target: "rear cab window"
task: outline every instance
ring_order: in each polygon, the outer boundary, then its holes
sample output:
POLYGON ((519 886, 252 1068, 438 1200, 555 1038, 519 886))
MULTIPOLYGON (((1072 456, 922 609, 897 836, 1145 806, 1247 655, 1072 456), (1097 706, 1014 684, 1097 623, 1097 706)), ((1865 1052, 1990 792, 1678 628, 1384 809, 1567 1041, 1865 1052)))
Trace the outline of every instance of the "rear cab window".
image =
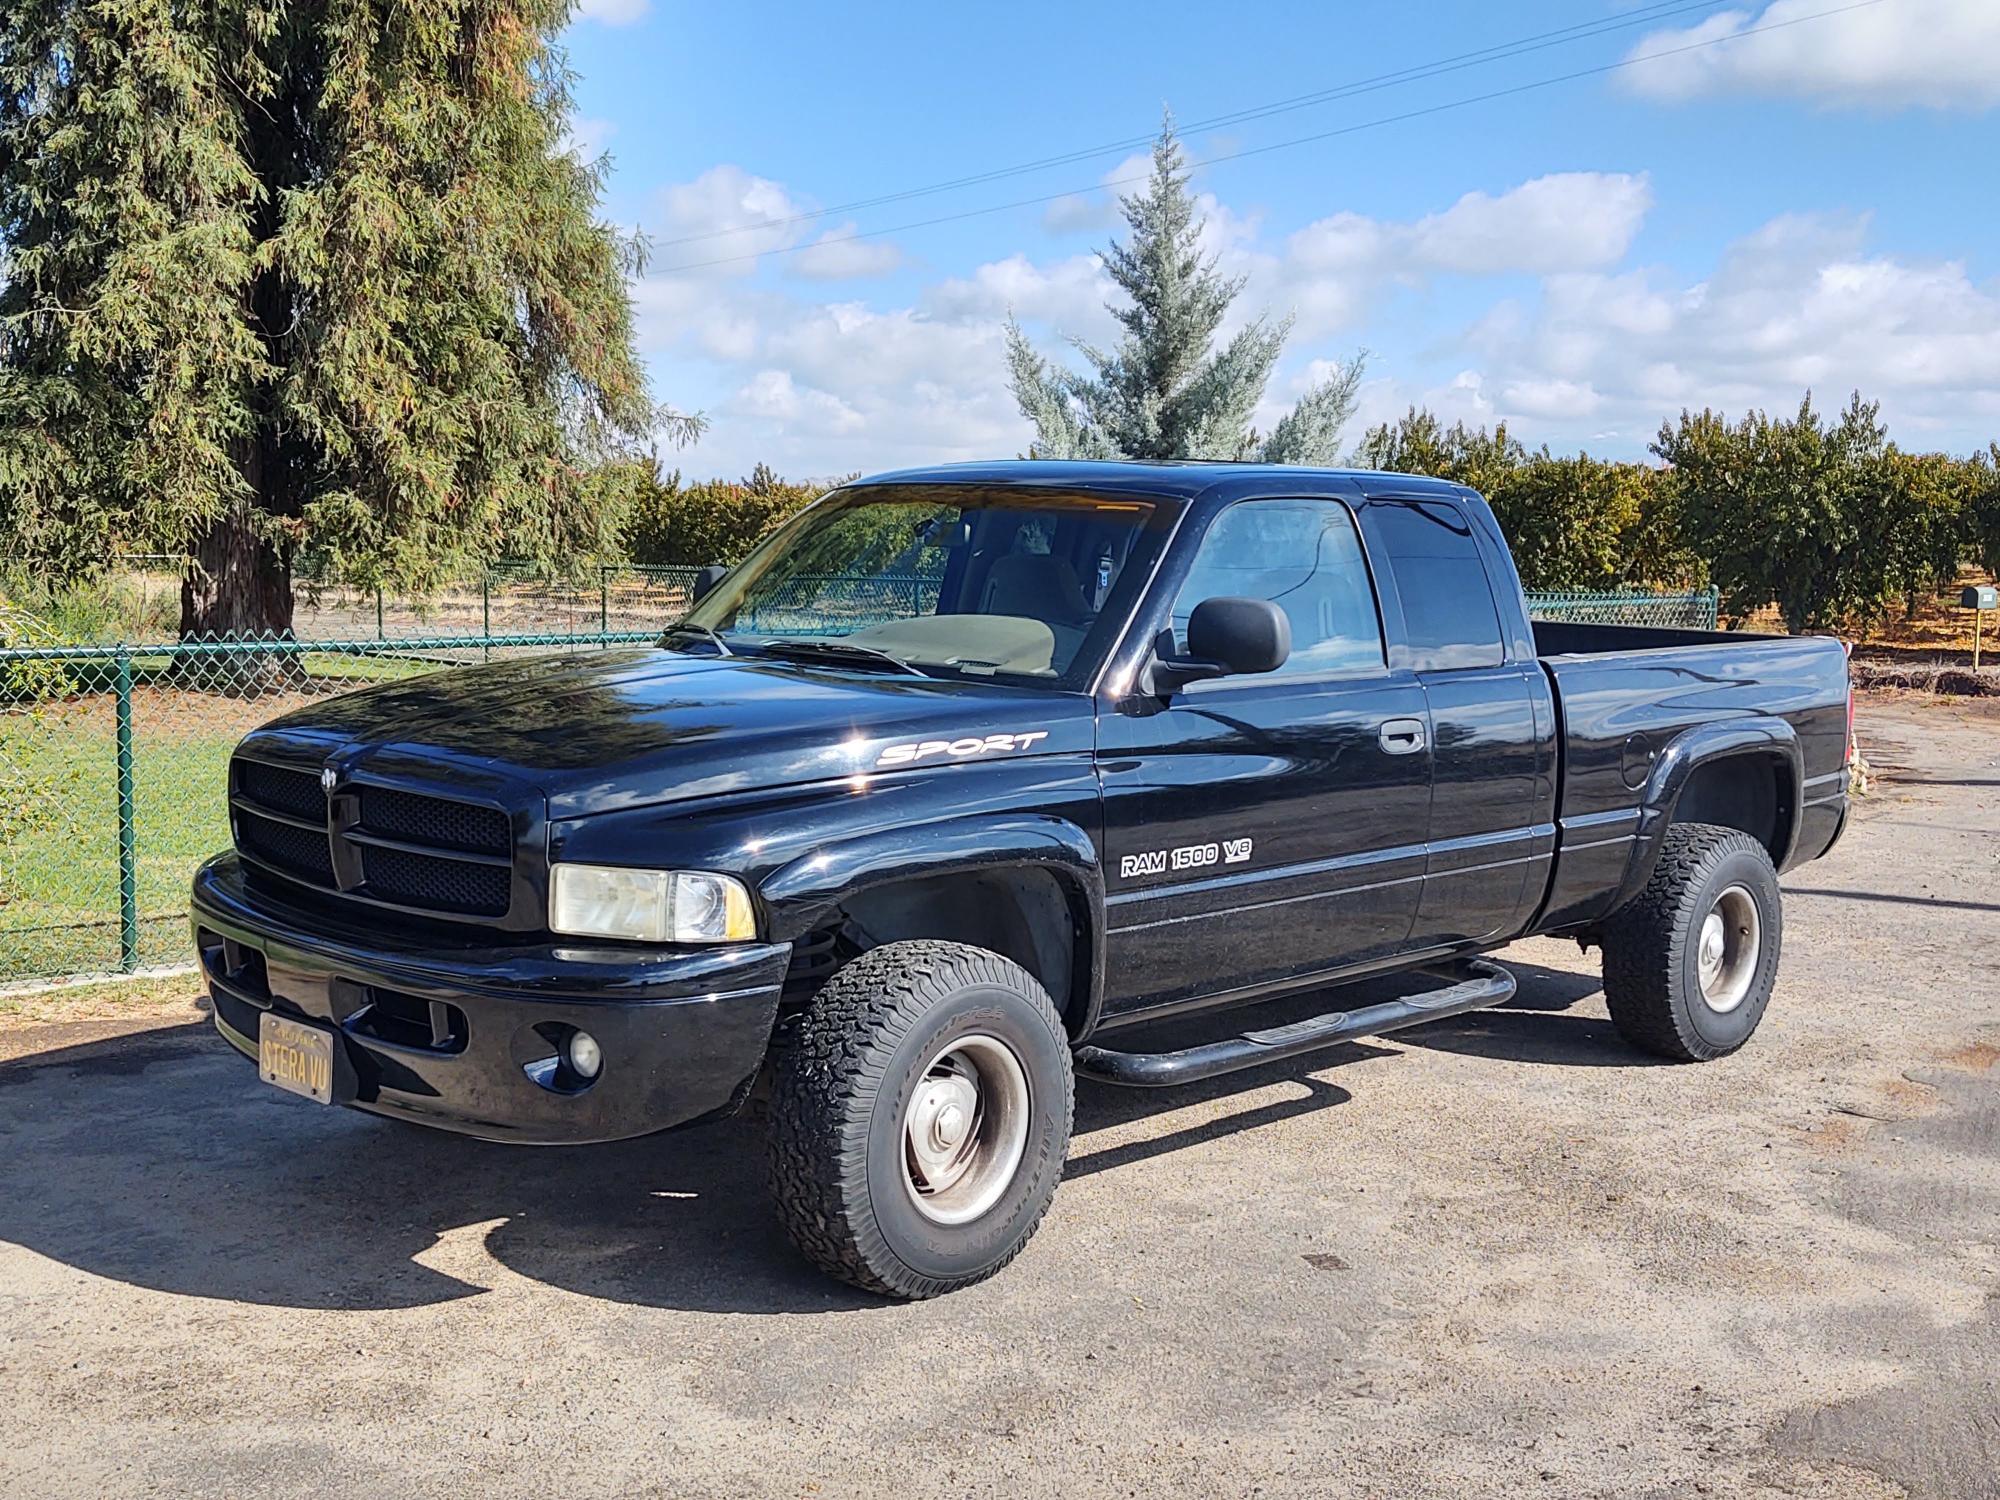
POLYGON ((1500 613, 1470 522, 1459 507, 1447 501, 1424 499, 1376 499, 1369 504, 1369 527, 1393 576, 1400 601, 1409 666, 1417 672, 1499 666, 1505 659, 1500 613))

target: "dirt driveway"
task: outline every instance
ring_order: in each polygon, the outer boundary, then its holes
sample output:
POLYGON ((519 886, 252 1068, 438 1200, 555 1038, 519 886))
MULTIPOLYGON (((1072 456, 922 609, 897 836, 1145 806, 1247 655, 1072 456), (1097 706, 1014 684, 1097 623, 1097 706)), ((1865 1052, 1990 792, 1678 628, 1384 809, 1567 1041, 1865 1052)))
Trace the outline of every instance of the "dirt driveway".
POLYGON ((756 1133, 743 1123, 580 1153, 486 1146, 321 1108, 271 1091, 196 1019, 108 1036, 129 1023, 15 1024, 0 1051, 0 1495, 897 1495, 1996 1496, 2000 1478, 2000 714, 1907 701, 1866 704, 1862 740, 1890 776, 1834 855, 1789 877, 1784 971, 1764 1030, 1737 1058, 1697 1068, 1647 1065, 1606 1021, 1594 961, 1551 941, 1515 947, 1523 993, 1511 1007, 1163 1096, 1085 1086, 1067 1181, 1033 1246, 998 1280, 936 1303, 884 1306, 821 1281, 789 1251, 762 1200, 756 1133))

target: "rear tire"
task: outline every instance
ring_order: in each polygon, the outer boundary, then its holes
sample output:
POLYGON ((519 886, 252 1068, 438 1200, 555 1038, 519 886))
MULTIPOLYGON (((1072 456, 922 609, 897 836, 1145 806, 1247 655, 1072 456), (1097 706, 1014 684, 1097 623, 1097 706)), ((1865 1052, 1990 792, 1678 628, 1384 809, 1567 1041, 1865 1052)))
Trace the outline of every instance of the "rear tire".
POLYGON ((1708 1060, 1736 1051, 1752 1036, 1769 1002, 1779 960, 1782 920, 1780 892, 1771 859, 1761 843, 1738 829, 1691 823, 1671 825, 1651 877, 1641 894, 1612 916, 1603 928, 1604 989, 1612 1020, 1629 1043, 1677 1062, 1708 1060))
POLYGON ((775 1050, 768 1160, 771 1193, 787 1232, 803 1253, 828 1274, 883 1296, 917 1299, 954 1291, 994 1275, 1018 1253, 1038 1227, 1060 1179, 1072 1125, 1074 1087, 1069 1041, 1045 989, 1016 964, 987 950, 956 943, 914 940, 875 948, 843 967, 783 1029, 775 1050))

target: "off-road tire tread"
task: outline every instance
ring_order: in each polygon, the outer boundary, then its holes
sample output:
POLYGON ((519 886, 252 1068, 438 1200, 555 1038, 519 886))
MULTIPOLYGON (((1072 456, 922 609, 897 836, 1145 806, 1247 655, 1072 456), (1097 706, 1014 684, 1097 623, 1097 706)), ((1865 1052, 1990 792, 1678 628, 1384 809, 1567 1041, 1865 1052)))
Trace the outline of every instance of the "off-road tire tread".
POLYGON ((1040 1226, 1050 1194, 1004 1259, 978 1273, 953 1279, 918 1274, 895 1254, 876 1223, 867 1188, 869 1104, 883 1086, 892 1053, 937 1001, 968 984, 1001 985, 1034 1004, 1054 1040, 1061 1070, 1062 1128, 1045 1140, 1038 1161, 1022 1163, 1023 1173, 1060 1169, 1073 1119, 1073 1077, 1068 1038, 1045 989, 1019 965, 991 951, 960 943, 923 940, 890 943, 862 954, 837 972, 799 1013, 784 1020, 774 1040, 774 1070, 767 1158, 769 1191, 789 1237, 817 1267, 842 1281, 879 1295, 914 1300, 952 1292, 996 1273, 1016 1256, 1040 1226))
POLYGON ((1631 1045, 1676 1061, 1709 1061, 1736 1048, 1720 1047, 1698 1035, 1674 1001, 1674 987, 1683 970, 1686 945, 1696 937, 1693 925, 1680 919, 1687 890, 1704 878, 1713 864, 1732 852, 1749 852, 1769 869, 1769 856, 1761 842, 1738 830, 1711 824, 1685 823, 1670 825, 1649 881, 1640 894, 1606 921, 1602 937, 1604 991, 1612 1022, 1631 1045))

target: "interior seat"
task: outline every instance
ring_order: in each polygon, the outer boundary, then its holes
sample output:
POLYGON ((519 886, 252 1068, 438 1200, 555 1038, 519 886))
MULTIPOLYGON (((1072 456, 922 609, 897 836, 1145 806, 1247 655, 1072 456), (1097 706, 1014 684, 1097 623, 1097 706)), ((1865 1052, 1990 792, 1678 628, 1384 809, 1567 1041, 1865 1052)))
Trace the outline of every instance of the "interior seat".
POLYGON ((1060 626, 1078 626, 1087 623, 1091 613, 1076 572, 1067 560, 1042 553, 1017 553, 996 558, 989 570, 981 603, 981 613, 1025 617, 1060 626))

